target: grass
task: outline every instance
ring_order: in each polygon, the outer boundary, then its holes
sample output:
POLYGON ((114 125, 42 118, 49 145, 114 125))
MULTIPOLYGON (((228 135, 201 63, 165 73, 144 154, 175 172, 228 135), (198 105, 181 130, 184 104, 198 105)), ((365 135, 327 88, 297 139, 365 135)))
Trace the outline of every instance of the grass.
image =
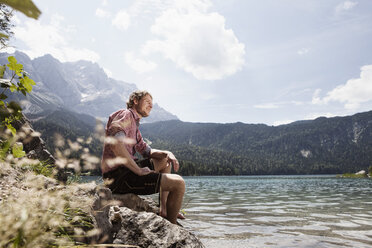
POLYGON ((365 174, 361 174, 349 173, 345 173, 341 175, 337 175, 337 177, 342 178, 365 178, 369 177, 365 174))
MULTIPOLYGON (((19 158, 14 157, 11 152, 3 156, 0 165, 0 247, 8 248, 28 247, 32 248, 45 247, 86 247, 91 242, 91 238, 99 232, 94 229, 94 224, 91 209, 93 202, 96 184, 94 182, 85 184, 79 183, 78 177, 70 178, 67 184, 61 183, 54 178, 57 173, 56 167, 47 163, 29 159, 25 157, 19 158)), ((57 157, 58 165, 63 168, 68 168, 72 164, 80 164, 80 160, 72 159, 65 156, 57 157)))
POLYGON ((0 202, 0 247, 55 247, 74 246, 80 243, 79 241, 85 241, 90 231, 94 230, 93 220, 90 214, 90 207, 92 204, 92 193, 95 187, 95 184, 83 184, 61 185, 53 179, 40 175, 36 175, 31 171, 25 173, 23 168, 21 168, 22 175, 16 168, 11 169, 7 168, 9 174, 0 178, 13 186, 2 191, 2 198, 0 202))
POLYGON ((24 164, 23 167, 26 170, 30 170, 34 172, 39 175, 43 175, 47 177, 53 177, 55 170, 54 165, 49 164, 46 162, 37 162, 33 164, 31 163, 24 164))

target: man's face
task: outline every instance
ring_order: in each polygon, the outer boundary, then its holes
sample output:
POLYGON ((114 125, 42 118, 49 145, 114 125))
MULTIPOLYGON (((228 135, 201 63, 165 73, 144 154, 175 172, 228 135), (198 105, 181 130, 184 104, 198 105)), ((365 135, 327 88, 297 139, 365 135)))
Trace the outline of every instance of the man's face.
POLYGON ((150 113, 152 109, 152 97, 149 95, 145 95, 139 102, 135 101, 134 104, 135 102, 134 106, 136 111, 141 117, 145 117, 149 116, 150 113))

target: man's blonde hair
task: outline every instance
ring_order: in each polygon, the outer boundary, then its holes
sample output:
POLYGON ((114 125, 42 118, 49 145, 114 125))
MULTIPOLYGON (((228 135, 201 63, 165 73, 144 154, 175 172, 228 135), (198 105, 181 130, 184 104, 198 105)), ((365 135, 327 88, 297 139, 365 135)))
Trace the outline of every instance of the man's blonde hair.
POLYGON ((145 90, 141 91, 142 90, 139 90, 132 92, 130 95, 126 104, 128 109, 133 107, 134 103, 135 98, 138 102, 145 96, 148 95, 152 98, 152 96, 149 92, 145 90))

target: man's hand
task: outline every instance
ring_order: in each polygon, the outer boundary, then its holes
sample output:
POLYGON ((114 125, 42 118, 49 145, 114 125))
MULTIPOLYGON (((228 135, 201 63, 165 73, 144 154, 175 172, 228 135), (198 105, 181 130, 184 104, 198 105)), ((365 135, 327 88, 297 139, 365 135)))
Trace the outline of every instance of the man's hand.
POLYGON ((144 168, 139 168, 139 170, 137 174, 139 176, 143 176, 151 173, 155 171, 152 170, 147 167, 142 167, 144 168))
POLYGON ((172 166, 173 164, 173 168, 176 173, 179 169, 179 163, 178 161, 172 152, 163 150, 152 149, 150 157, 156 159, 166 159, 167 161, 167 166, 171 165, 172 166))
POLYGON ((153 150, 152 148, 150 157, 156 159, 163 159, 168 157, 168 152, 154 149, 153 150))
POLYGON ((173 168, 176 173, 179 169, 179 163, 178 161, 172 152, 168 152, 168 157, 167 155, 168 163, 169 161, 172 165, 173 163, 173 168))

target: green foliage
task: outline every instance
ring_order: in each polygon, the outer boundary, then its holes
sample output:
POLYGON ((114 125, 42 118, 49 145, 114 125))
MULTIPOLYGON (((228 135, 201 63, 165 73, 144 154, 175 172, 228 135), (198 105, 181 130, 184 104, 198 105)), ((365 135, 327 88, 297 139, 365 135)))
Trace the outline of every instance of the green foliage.
POLYGON ((54 165, 52 165, 46 162, 41 162, 41 161, 37 163, 29 163, 22 165, 23 170, 24 169, 33 171, 34 173, 38 175, 42 175, 48 177, 53 177, 55 173, 54 173, 55 168, 54 165))
POLYGON ((1 140, 0 138, 0 161, 4 159, 6 156, 6 155, 10 148, 10 140, 1 140))
POLYGON ((19 229, 17 232, 16 236, 12 239, 10 240, 10 243, 14 244, 13 245, 13 247, 23 247, 25 244, 25 240, 26 240, 23 229, 19 229))
POLYGON ((66 184, 70 185, 68 184, 78 183, 82 182, 82 178, 80 173, 74 173, 68 176, 66 184))
POLYGON ((91 216, 80 208, 72 208, 68 205, 66 205, 64 209, 64 219, 69 224, 65 226, 61 226, 57 231, 55 236, 64 237, 72 241, 77 240, 78 240, 85 237, 83 236, 80 237, 76 235, 77 230, 86 231, 88 231, 94 229, 94 224, 91 216))
MULTIPOLYGON (((83 242, 89 243, 89 237, 98 232, 94 230, 93 218, 90 214, 90 207, 93 203, 93 195, 94 185, 77 185, 58 185, 57 181, 26 172, 19 167, 14 167, 8 166, 6 174, 2 176, 1 180, 7 184, 12 184, 12 186, 1 190, 0 211, 0 247, 73 247, 83 242), (59 186, 55 187, 45 186, 51 183, 59 186)), ((85 247, 91 247, 86 244, 85 247)))
POLYGON ((12 147, 12 151, 13 157, 17 158, 21 158, 21 157, 25 156, 25 152, 23 150, 23 144, 21 143, 15 143, 12 147))
POLYGON ((366 178, 367 176, 366 174, 362 174, 350 173, 345 173, 341 175, 338 175, 338 177, 343 178, 366 178))
POLYGON ((16 129, 13 125, 14 122, 22 118, 22 110, 19 104, 14 102, 7 103, 9 102, 4 101, 9 97, 5 94, 8 89, 12 92, 21 92, 24 96, 32 91, 32 87, 36 83, 26 75, 28 74, 23 70, 23 65, 18 63, 14 56, 8 57, 9 64, 0 67, 0 75, 3 77, 7 67, 9 69, 10 79, 0 79, 0 85, 2 90, 0 94, 0 130, 4 131, 6 129, 10 131, 13 137, 11 138, 6 138, 2 137, 1 144, 0 158, 4 158, 7 153, 10 149, 13 155, 18 158, 24 156, 23 147, 15 143, 16 132, 17 133, 16 129))
POLYGON ((16 91, 20 92, 24 95, 26 96, 26 94, 31 92, 32 90, 32 86, 36 83, 26 75, 28 74, 23 70, 23 65, 18 63, 17 62, 16 58, 13 56, 9 56, 11 57, 8 57, 9 64, 7 64, 7 66, 12 72, 11 79, 3 84, 2 83, 2 88, 6 89, 9 88, 12 92, 16 91), (14 79, 19 80, 18 82, 13 82, 14 79))
POLYGON ((1 45, 0 49, 7 47, 8 45, 9 38, 13 35, 13 31, 11 29, 15 26, 11 23, 11 19, 13 15, 13 9, 21 12, 27 16, 32 18, 37 19, 41 13, 40 11, 31 0, 0 0, 0 45, 1 45))
POLYGON ((7 47, 8 45, 9 38, 13 35, 13 31, 11 30, 13 27, 13 25, 11 23, 11 17, 13 16, 12 11, 10 8, 3 4, 0 4, 0 41, 1 49, 7 47))
POLYGON ((32 1, 33 0, 0 0, 0 3, 5 4, 11 7, 16 10, 21 12, 27 16, 31 18, 38 19, 41 13, 40 11, 32 1))

